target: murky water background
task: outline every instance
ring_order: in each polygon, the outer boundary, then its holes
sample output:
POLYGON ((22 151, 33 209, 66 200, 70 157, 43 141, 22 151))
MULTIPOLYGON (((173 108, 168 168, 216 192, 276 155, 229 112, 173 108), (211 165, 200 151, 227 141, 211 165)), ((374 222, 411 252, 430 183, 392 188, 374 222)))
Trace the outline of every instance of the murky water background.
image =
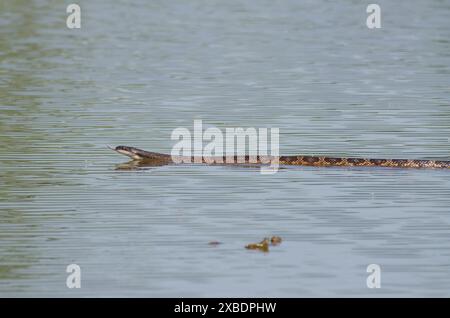
POLYGON ((171 152, 170 132, 179 126, 192 129, 193 119, 202 119, 206 127, 280 127, 282 154, 325 154, 354 156, 450 159, 450 62, 449 23, 450 5, 448 1, 378 1, 382 9, 382 30, 369 30, 365 24, 367 4, 356 1, 193 1, 76 1, 82 7, 82 29, 70 31, 65 25, 67 3, 60 1, 0 1, 0 296, 272 296, 289 297, 312 296, 450 296, 450 172, 433 170, 314 168, 302 167, 282 170, 274 175, 262 175, 254 168, 194 166, 170 166, 134 171, 117 171, 115 166, 128 160, 108 150, 105 145, 127 144, 158 152, 171 152), (285 238, 283 243, 266 254, 244 249, 244 245, 275 234, 285 238), (82 266, 82 289, 67 289, 65 266, 73 263, 82 266), (381 289, 366 288, 366 267, 373 262, 382 266, 381 289), (215 247, 207 245, 213 239, 224 243, 215 247))

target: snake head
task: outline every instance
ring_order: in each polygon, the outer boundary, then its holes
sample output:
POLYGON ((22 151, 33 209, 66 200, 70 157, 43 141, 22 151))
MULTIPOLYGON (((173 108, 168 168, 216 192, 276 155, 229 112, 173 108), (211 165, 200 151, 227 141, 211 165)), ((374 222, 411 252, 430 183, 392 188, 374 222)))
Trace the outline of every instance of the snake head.
POLYGON ((140 160, 144 158, 145 158, 145 151, 141 150, 140 149, 128 146, 123 146, 111 147, 109 146, 107 147, 117 152, 127 156, 135 160, 140 160))
POLYGON ((128 146, 124 146, 120 145, 122 146, 113 147, 109 146, 107 147, 119 153, 127 156, 135 160, 148 161, 160 162, 164 162, 168 163, 171 159, 170 155, 161 154, 161 153, 150 152, 133 147, 128 146))

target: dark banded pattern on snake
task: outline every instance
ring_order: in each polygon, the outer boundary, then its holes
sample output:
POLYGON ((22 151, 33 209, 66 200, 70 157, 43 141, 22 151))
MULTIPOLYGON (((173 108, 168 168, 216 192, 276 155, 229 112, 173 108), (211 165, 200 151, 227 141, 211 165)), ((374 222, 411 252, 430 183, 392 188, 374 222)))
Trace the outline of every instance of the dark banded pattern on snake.
MULTIPOLYGON (((351 167, 386 167, 409 168, 450 168, 450 161, 434 160, 395 159, 379 159, 357 158, 344 158, 320 156, 307 156, 300 155, 296 156, 279 156, 279 165, 313 166, 324 167, 334 166, 351 167)), ((213 164, 266 164, 271 162, 275 158, 267 156, 266 157, 256 156, 252 157, 248 156, 235 156, 233 157, 176 157, 176 162, 185 162, 213 164)), ((173 159, 170 155, 146 151, 137 148, 126 146, 116 146, 113 150, 130 157, 135 160, 165 164, 169 164, 173 163, 173 159)))

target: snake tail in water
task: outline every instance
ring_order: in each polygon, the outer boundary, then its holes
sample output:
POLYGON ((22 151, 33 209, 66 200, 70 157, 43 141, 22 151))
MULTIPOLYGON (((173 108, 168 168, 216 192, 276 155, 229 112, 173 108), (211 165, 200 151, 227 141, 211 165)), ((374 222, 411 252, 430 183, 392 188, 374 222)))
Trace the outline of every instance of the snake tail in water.
MULTIPOLYGON (((446 168, 450 168, 450 161, 438 160, 391 159, 346 158, 318 156, 295 155, 291 156, 281 156, 277 158, 280 165, 311 166, 325 167, 332 166, 355 167, 387 167, 410 168, 429 168, 433 169, 446 168)), ((271 162, 275 158, 268 156, 256 156, 252 157, 248 156, 214 157, 176 157, 166 154, 151 152, 128 146, 109 147, 109 148, 134 160, 145 162, 152 162, 162 164, 171 164, 180 162, 184 163, 229 164, 266 164, 271 162)))

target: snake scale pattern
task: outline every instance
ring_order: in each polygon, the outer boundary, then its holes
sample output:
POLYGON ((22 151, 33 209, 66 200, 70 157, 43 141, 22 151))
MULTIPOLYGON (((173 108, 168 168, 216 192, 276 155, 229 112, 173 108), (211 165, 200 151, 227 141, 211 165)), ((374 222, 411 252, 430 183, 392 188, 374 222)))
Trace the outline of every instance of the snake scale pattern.
MULTIPOLYGON (((296 156, 279 156, 279 165, 311 166, 326 167, 331 166, 354 167, 386 167, 409 168, 450 168, 450 161, 436 160, 391 159, 344 158, 319 156, 307 156, 300 155, 296 156)), ((217 157, 181 157, 185 162, 204 163, 210 164, 212 163, 235 164, 262 164, 269 163, 272 157, 255 157, 243 156, 239 157, 235 156, 233 157, 223 157, 219 162, 217 157)), ((135 160, 146 161, 152 161, 167 164, 173 163, 173 159, 170 155, 146 151, 137 148, 126 146, 117 146, 112 150, 125 155, 135 160)))

